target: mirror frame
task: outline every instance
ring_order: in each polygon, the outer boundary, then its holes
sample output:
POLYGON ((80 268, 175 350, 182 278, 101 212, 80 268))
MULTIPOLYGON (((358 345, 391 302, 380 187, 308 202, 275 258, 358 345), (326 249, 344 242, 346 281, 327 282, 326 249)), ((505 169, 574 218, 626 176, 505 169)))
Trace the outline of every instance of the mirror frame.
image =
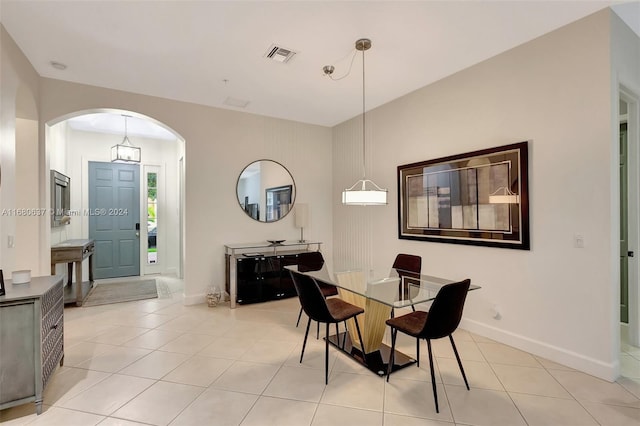
POLYGON ((296 200, 297 190, 295 180, 290 170, 281 163, 272 159, 262 158, 251 162, 244 167, 239 174, 236 183, 236 199, 241 210, 250 218, 261 223, 274 223, 286 217, 293 209, 296 200), (264 203, 258 203, 258 219, 252 216, 250 212, 245 208, 245 204, 240 200, 239 185, 244 172, 253 165, 262 162, 269 162, 279 166, 287 173, 290 178, 290 182, 279 184, 275 186, 265 187, 261 187, 260 191, 264 191, 264 194, 260 194, 265 197, 264 203), (268 215, 266 207, 267 199, 267 195, 270 191, 283 189, 289 187, 291 192, 290 195, 291 200, 289 210, 280 217, 274 220, 267 220, 268 215), (264 208, 264 212, 260 212, 260 208, 264 208))

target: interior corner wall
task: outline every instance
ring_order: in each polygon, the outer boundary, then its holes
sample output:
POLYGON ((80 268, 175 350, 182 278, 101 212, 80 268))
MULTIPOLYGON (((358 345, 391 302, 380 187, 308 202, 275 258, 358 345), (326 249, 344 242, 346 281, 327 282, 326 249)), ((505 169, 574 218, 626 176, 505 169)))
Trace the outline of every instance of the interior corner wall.
POLYGON ((330 259, 332 254, 331 234, 332 228, 331 183, 331 129, 324 127, 141 95, 120 91, 43 78, 41 82, 41 121, 51 126, 70 114, 104 108, 127 110, 153 118, 176 132, 185 142, 185 194, 184 225, 185 229, 184 294, 186 304, 204 302, 207 289, 211 284, 224 288, 225 271, 224 244, 299 238, 291 214, 275 223, 263 223, 252 220, 241 210, 236 194, 236 183, 239 175, 246 165, 258 159, 272 159, 284 165, 292 173, 296 186, 296 201, 310 204, 315 220, 307 230, 309 238, 324 241, 322 250, 330 259))
MULTIPOLYGON (((0 150, 0 214, 0 233, 0 269, 3 269, 5 278, 10 278, 10 272, 17 269, 16 259, 17 259, 16 247, 9 247, 8 243, 10 236, 18 245, 23 241, 15 241, 17 227, 16 216, 11 212, 17 208, 16 197, 18 190, 16 186, 16 118, 20 116, 25 119, 37 120, 39 97, 39 77, 29 62, 0 23, 0 88, 0 150), (18 108, 19 96, 29 98, 30 106, 23 110, 18 108)), ((37 244, 30 246, 37 253, 40 249, 37 244)), ((39 164, 39 158, 31 159, 35 164, 39 164)), ((38 275, 37 269, 32 275, 38 275)))
MULTIPOLYGON (((617 376, 617 356, 612 355, 612 287, 612 254, 611 180, 617 169, 612 171, 610 75, 609 15, 607 9, 561 28, 377 108, 367 113, 367 176, 390 191, 388 207, 350 207, 334 202, 334 253, 337 266, 341 255, 376 269, 390 268, 397 252, 421 255, 423 273, 457 280, 468 278, 483 288, 468 295, 462 328, 609 380, 617 376), (398 239, 397 166, 523 141, 529 141, 529 187, 531 247, 530 251, 398 239), (574 237, 579 234, 584 238, 585 248, 574 248, 574 237), (493 319, 492 307, 500 309, 502 319, 493 319)), ((339 192, 360 177, 362 141, 357 118, 333 128, 334 200, 339 200, 339 192)))

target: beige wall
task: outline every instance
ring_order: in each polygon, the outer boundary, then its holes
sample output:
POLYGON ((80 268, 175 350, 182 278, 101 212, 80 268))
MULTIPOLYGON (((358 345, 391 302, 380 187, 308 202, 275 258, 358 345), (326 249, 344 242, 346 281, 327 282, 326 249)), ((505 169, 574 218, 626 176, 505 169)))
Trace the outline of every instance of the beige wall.
MULTIPOLYGON (((40 157, 30 158, 34 151, 30 147, 20 150, 22 166, 17 166, 16 153, 16 144, 23 141, 31 146, 33 136, 38 138, 38 133, 29 128, 28 121, 23 122, 22 133, 16 135, 16 117, 28 120, 38 120, 39 76, 4 28, 0 25, 0 115, 0 169, 1 173, 0 192, 0 212, 4 209, 14 209, 18 207, 17 192, 18 184, 24 184, 24 190, 39 194, 39 187, 33 187, 33 180, 24 181, 19 177, 23 165, 32 164, 37 167, 40 161, 40 157)), ((0 216, 0 268, 3 269, 5 278, 10 278, 10 272, 17 269, 18 265, 32 266, 33 259, 18 263, 18 245, 28 253, 35 252, 18 234, 18 219, 10 212, 0 216), (14 239, 15 247, 8 247, 8 238, 14 239)), ((37 263, 39 256, 32 253, 37 263)), ((38 253, 37 241, 35 247, 38 253)))
POLYGON ((337 260, 345 258, 373 265, 374 269, 389 268, 399 251, 422 255, 424 273, 456 279, 470 278, 483 289, 468 295, 464 326, 473 331, 609 379, 616 377, 618 366, 613 298, 617 282, 611 273, 618 267, 611 253, 618 253, 612 238, 617 233, 612 214, 612 186, 618 174, 612 150, 610 28, 608 9, 541 37, 371 111, 367 118, 367 154, 368 176, 378 184, 388 188, 390 204, 386 207, 361 209, 339 205, 339 192, 358 178, 360 153, 359 120, 346 122, 334 128, 334 252, 337 260), (529 140, 529 166, 531 251, 523 251, 397 239, 397 165, 529 140), (583 234, 586 248, 574 249, 574 234, 583 234), (492 317, 492 307, 498 304, 502 317, 499 321, 492 317))
POLYGON ((145 115, 163 123, 185 140, 186 160, 186 200, 185 223, 186 230, 185 279, 185 302, 190 303, 202 301, 208 286, 215 284, 224 287, 224 244, 296 238, 299 231, 294 227, 292 214, 275 223, 258 223, 247 217, 241 210, 236 199, 235 188, 237 177, 246 165, 257 159, 266 158, 280 162, 291 171, 297 186, 297 201, 309 203, 314 211, 314 220, 308 231, 308 237, 326 242, 322 250, 331 257, 331 147, 331 131, 327 128, 146 96, 49 79, 42 79, 41 122, 52 124, 74 113, 102 108, 122 109, 145 115))

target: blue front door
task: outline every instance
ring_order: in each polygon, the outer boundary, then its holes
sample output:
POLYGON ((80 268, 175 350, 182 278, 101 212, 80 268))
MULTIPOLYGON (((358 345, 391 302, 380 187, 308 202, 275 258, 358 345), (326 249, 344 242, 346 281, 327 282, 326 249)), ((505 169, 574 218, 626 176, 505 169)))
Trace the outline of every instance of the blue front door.
POLYGON ((140 170, 138 165, 114 163, 89 162, 89 237, 95 240, 95 249, 94 274, 97 279, 140 275, 140 197, 139 193, 140 170))

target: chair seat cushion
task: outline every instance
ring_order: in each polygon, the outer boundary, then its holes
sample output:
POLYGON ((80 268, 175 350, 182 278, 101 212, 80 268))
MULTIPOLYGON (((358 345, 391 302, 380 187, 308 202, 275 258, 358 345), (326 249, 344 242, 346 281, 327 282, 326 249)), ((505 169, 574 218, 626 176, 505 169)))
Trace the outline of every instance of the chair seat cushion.
POLYGON ((353 317, 364 312, 364 309, 346 302, 339 298, 330 298, 325 300, 330 313, 336 322, 341 322, 345 320, 353 317))
POLYGON ((422 311, 415 311, 402 316, 389 319, 386 322, 387 325, 411 336, 417 337, 423 329, 427 319, 428 312, 422 311))

